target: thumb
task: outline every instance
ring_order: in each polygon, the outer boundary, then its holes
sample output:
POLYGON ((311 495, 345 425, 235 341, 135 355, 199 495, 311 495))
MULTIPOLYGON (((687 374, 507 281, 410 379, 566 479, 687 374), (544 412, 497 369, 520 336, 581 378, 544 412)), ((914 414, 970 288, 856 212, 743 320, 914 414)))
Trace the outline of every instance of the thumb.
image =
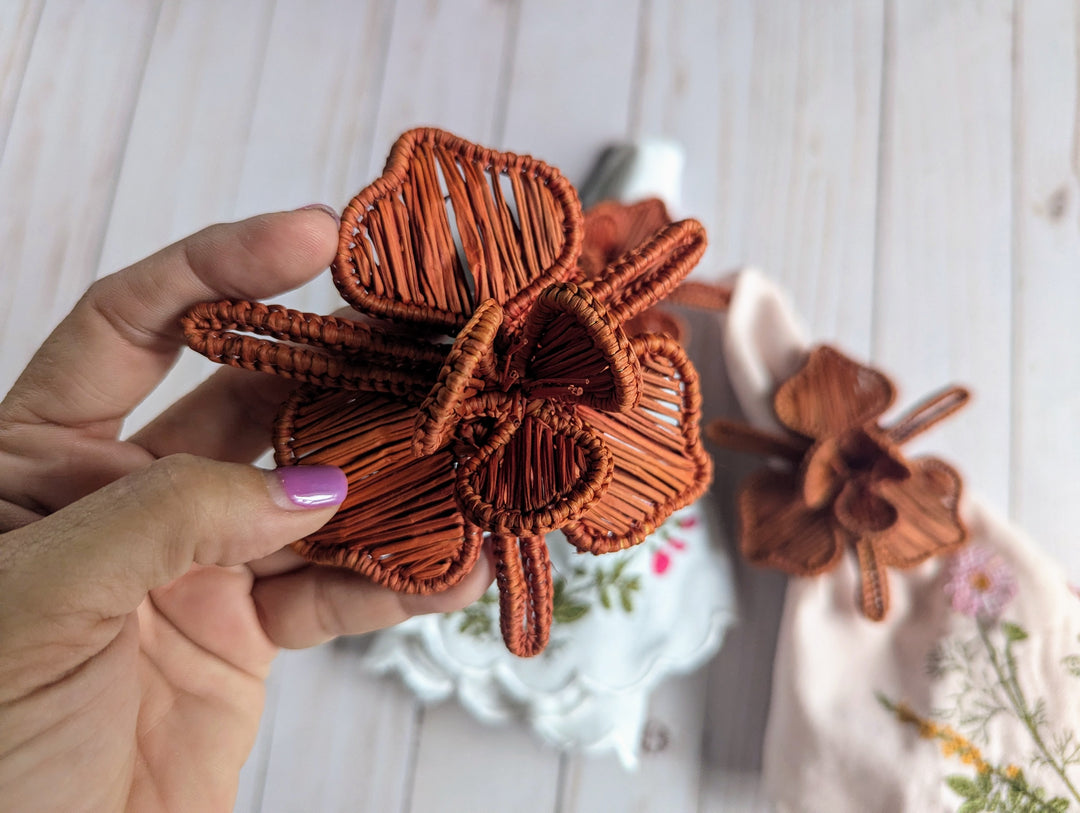
POLYGON ((335 467, 301 466, 269 471, 187 455, 172 455, 103 488, 41 520, 0 537, 0 593, 6 605, 46 616, 88 612, 105 619, 134 611, 149 590, 185 574, 193 564, 226 566, 243 563, 269 554, 317 530, 330 519, 347 494, 345 473, 335 467))

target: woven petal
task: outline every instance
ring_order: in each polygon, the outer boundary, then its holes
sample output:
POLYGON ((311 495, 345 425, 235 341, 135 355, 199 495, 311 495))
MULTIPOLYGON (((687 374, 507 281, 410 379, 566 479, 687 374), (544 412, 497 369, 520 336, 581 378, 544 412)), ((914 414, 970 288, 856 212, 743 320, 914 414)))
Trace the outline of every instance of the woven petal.
POLYGON ((465 325, 477 303, 492 298, 505 308, 507 330, 518 324, 542 289, 573 276, 583 236, 582 214, 575 190, 556 169, 529 157, 485 149, 442 131, 423 127, 403 134, 394 144, 383 175, 354 198, 343 213, 338 252, 333 268, 334 280, 344 298, 360 310, 375 316, 456 331, 465 325))
POLYGON ((697 375, 682 349, 668 337, 648 335, 634 338, 630 343, 642 366, 642 396, 637 408, 625 413, 607 413, 579 407, 578 412, 586 424, 601 434, 615 461, 613 481, 601 498, 580 521, 571 523, 562 528, 569 541, 580 550, 599 553, 622 549, 639 543, 674 512, 701 496, 711 479, 711 462, 701 446, 699 429, 700 397, 697 375))
POLYGON ((745 557, 752 563, 777 569, 793 575, 806 576, 819 574, 835 567, 842 557, 847 536, 841 527, 832 522, 828 510, 812 510, 801 501, 798 478, 793 473, 762 468, 748 477, 740 487, 738 501, 741 523, 740 546, 745 557))
POLYGON ((877 559, 884 565, 900 568, 908 568, 919 564, 932 556, 947 553, 965 542, 967 533, 959 515, 960 476, 951 466, 936 458, 920 458, 908 461, 911 477, 903 481, 885 480, 875 483, 875 491, 895 507, 898 517, 896 523, 884 534, 872 540, 877 559))
POLYGON ((839 434, 873 420, 891 405, 895 397, 895 390, 888 378, 873 369, 856 363, 832 348, 822 345, 811 352, 803 368, 780 386, 773 401, 777 417, 789 429, 811 438, 820 438, 833 434, 839 434))
POLYGON ((225 300, 195 305, 182 320, 185 338, 190 347, 213 361, 235 367, 274 374, 288 379, 335 388, 406 395, 424 391, 442 362, 445 349, 419 339, 389 335, 371 330, 370 326, 345 318, 300 312, 279 306, 241 301, 225 300))
POLYGON ((590 208, 584 215, 584 240, 578 266, 584 279, 595 279, 601 277, 608 266, 621 259, 623 255, 640 247, 672 221, 661 199, 651 198, 628 204, 623 204, 616 201, 604 201, 590 208))
POLYGON ((674 313, 660 307, 654 307, 646 310, 624 323, 623 328, 628 337, 646 333, 660 334, 668 336, 685 346, 689 343, 690 333, 687 321, 674 313))
POLYGON ((493 534, 491 540, 495 560, 496 582, 499 591, 501 632, 508 650, 519 657, 531 657, 540 653, 548 644, 553 611, 553 587, 549 554, 543 535, 539 535, 520 538, 513 535, 493 534))
POLYGON ((607 307, 613 319, 621 325, 668 296, 698 262, 706 248, 706 236, 703 226, 695 220, 684 220, 668 225, 641 246, 610 266, 596 277, 582 284, 602 303, 607 307))
POLYGON ((412 440, 418 407, 394 398, 305 387, 297 391, 283 406, 274 430, 277 465, 328 464, 342 467, 349 481, 349 494, 333 519, 316 533, 295 544, 295 549, 310 561, 350 568, 393 590, 414 593, 431 593, 447 588, 472 569, 479 553, 483 534, 464 520, 454 499, 454 459, 448 450, 417 459, 412 456, 412 440))
POLYGON ((893 504, 870 489, 866 478, 859 478, 847 482, 837 497, 833 506, 834 517, 849 533, 858 538, 870 538, 887 532, 896 526, 899 520, 899 513, 893 504))
POLYGON ((530 398, 573 402, 608 411, 630 409, 640 397, 640 370, 626 335, 608 313, 590 294, 573 284, 551 286, 540 295, 523 329, 517 351, 511 361, 511 370, 520 381, 525 394, 530 398))
POLYGON ((612 477, 612 458, 599 436, 576 419, 560 415, 548 409, 538 408, 520 417, 507 417, 496 425, 476 454, 461 463, 457 470, 457 496, 466 517, 485 530, 529 536, 547 532, 577 518, 603 494, 612 477))
POLYGON ((453 430, 460 418, 459 410, 463 401, 483 386, 473 378, 485 363, 491 365, 492 345, 502 320, 502 310, 494 300, 486 300, 461 331, 448 354, 435 385, 419 409, 413 441, 413 453, 418 456, 429 454, 446 445, 453 430))

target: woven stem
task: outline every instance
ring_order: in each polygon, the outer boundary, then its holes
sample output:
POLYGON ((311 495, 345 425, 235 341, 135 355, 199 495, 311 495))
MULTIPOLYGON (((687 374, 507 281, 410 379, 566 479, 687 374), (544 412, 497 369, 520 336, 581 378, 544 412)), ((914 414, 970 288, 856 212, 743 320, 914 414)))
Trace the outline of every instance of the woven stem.
POLYGON ((505 644, 510 651, 520 657, 531 657, 540 653, 549 641, 553 607, 553 592, 550 561, 544 537, 540 535, 519 538, 513 535, 493 534, 492 541, 496 565, 496 577, 500 598, 500 627, 505 644))

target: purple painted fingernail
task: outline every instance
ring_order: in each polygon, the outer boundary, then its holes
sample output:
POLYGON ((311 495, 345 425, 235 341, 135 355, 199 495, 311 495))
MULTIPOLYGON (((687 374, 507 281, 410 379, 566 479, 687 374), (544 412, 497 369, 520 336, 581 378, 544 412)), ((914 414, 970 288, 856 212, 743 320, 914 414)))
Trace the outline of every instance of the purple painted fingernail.
POLYGON ((341 469, 331 466, 301 466, 284 466, 275 470, 285 495, 294 505, 304 508, 316 508, 339 505, 344 501, 348 488, 346 476, 341 469))
POLYGON ((340 224, 340 217, 336 210, 324 203, 314 203, 299 207, 298 211, 317 210, 325 213, 334 219, 335 223, 340 224))

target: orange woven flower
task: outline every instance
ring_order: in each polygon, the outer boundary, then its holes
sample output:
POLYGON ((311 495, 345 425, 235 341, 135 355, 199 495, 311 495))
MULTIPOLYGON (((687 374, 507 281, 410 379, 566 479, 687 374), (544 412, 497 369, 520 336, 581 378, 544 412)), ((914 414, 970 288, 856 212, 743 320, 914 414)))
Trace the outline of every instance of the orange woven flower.
POLYGON ((576 193, 558 171, 532 158, 487 150, 437 130, 421 129, 404 134, 393 147, 384 175, 354 198, 344 212, 333 280, 346 301, 375 320, 327 317, 247 302, 206 303, 184 319, 189 345, 216 361, 305 381, 282 406, 274 431, 277 465, 333 464, 346 470, 350 493, 332 522, 295 546, 308 560, 352 568, 393 589, 427 594, 455 584, 473 565, 486 536, 494 549, 504 639, 512 652, 533 656, 546 645, 551 620, 552 580, 544 535, 558 528, 579 550, 600 553, 637 544, 677 509, 697 498, 707 486, 712 470, 699 439, 700 398, 696 374, 678 343, 664 335, 628 333, 623 326, 670 291, 688 273, 704 251, 704 231, 695 220, 667 224, 596 274, 578 267, 584 225, 576 193))
POLYGON ((788 461, 784 468, 766 468, 751 475, 740 487, 741 549, 749 561, 797 575, 816 575, 835 567, 849 544, 856 549, 861 575, 861 606, 865 616, 878 621, 887 613, 889 600, 886 567, 909 568, 932 556, 953 550, 966 540, 966 531, 957 514, 962 480, 951 466, 935 458, 904 459, 899 446, 963 406, 969 398, 966 390, 955 386, 932 396, 891 427, 881 427, 876 420, 894 401, 896 391, 888 378, 826 346, 813 349, 802 369, 779 387, 774 399, 775 416, 794 435, 780 438, 731 421, 717 420, 706 429, 713 441, 730 448, 777 456, 788 461))

